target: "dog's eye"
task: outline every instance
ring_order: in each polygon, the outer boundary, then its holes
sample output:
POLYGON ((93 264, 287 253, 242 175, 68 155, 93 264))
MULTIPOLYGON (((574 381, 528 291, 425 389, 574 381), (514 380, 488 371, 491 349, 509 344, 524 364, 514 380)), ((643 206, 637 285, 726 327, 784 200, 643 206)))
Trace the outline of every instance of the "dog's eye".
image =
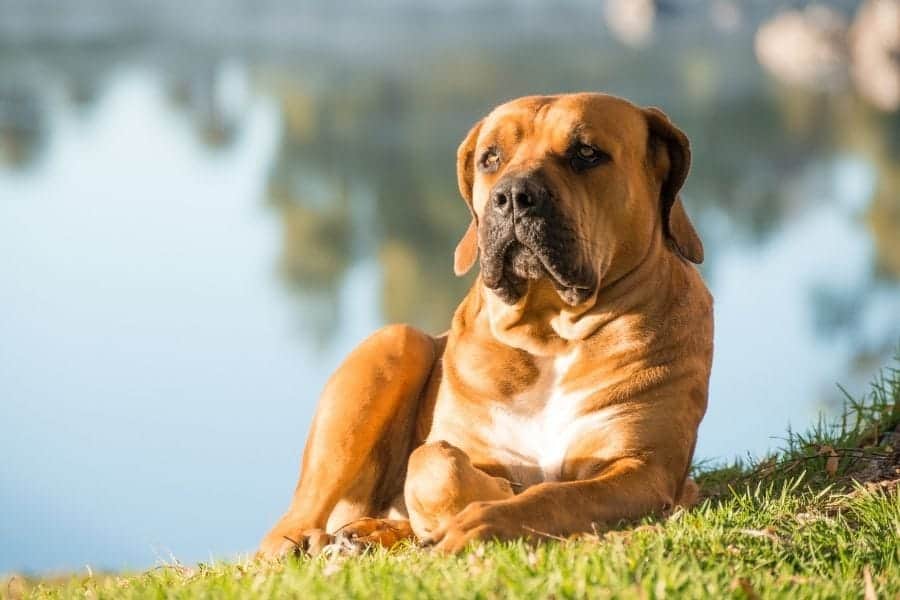
POLYGON ((587 144, 577 144, 570 153, 570 159, 573 170, 582 171, 610 160, 609 155, 595 147, 587 144))
POLYGON ((482 172, 491 173, 498 169, 500 162, 500 156, 499 151, 495 148, 488 148, 482 155, 479 161, 479 166, 482 172))

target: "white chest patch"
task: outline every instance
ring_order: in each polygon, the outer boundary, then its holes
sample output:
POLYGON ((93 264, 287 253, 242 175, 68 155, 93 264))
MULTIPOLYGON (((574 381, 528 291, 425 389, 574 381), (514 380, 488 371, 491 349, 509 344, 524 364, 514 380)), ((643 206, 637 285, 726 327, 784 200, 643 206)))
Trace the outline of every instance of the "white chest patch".
POLYGON ((568 354, 553 359, 552 366, 546 368, 535 385, 509 402, 495 402, 490 409, 491 422, 485 427, 482 434, 491 447, 492 453, 498 461, 516 471, 515 467, 522 467, 523 480, 531 479, 525 469, 533 471, 535 467, 539 467, 543 481, 561 479, 562 469, 567 453, 573 442, 590 431, 599 427, 608 417, 603 411, 580 415, 583 402, 594 390, 565 391, 561 383, 576 358, 576 350, 568 354))

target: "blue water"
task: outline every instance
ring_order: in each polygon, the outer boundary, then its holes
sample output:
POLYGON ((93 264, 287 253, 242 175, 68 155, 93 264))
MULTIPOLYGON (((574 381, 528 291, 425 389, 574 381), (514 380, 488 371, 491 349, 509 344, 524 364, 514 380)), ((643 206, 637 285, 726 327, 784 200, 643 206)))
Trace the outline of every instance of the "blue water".
MULTIPOLYGON (((438 174, 408 199, 382 187, 376 172, 350 179, 340 163, 372 135, 367 105, 351 105, 328 133, 340 140, 337 153, 315 145, 322 124, 304 119, 303 102, 327 102, 315 96, 329 82, 239 60, 226 61, 212 76, 213 115, 223 118, 222 132, 203 133, 204 104, 176 99, 166 69, 126 59, 105 73, 88 101, 73 99, 63 78, 32 88, 43 128, 34 151, 0 166, 0 572, 147 567, 174 556, 186 563, 250 551, 288 502, 317 394, 328 374, 357 342, 387 320, 407 320, 436 332, 466 284, 436 290, 390 279, 397 270, 452 283, 450 255, 466 214, 453 186, 453 150, 478 112, 462 107, 451 125, 431 131, 442 140, 433 162, 438 174), (309 244, 308 218, 291 221, 272 199, 292 176, 299 180, 292 192, 316 215, 343 203, 321 243, 309 244), (422 239, 416 232, 427 220, 447 229, 447 242, 422 239), (397 202, 399 218, 378 219, 397 202), (417 210, 425 192, 436 209, 417 210), (285 89, 299 78, 302 94, 285 89), (290 261, 306 266, 286 273, 290 261), (335 261, 325 274, 313 269, 335 261)), ((701 167, 695 170, 684 195, 708 248, 704 273, 716 298, 716 348, 709 411, 701 429, 697 459, 725 459, 774 448, 788 425, 803 428, 823 410, 835 413, 841 400, 834 383, 841 380, 856 394, 900 338, 900 292, 895 273, 882 269, 884 247, 871 226, 881 172, 897 167, 857 148, 822 142, 803 149, 802 158, 759 176, 771 186, 778 211, 761 224, 747 224, 768 209, 747 215, 713 193, 740 195, 744 180, 723 191, 701 167)), ((698 166, 738 138, 694 130, 698 166)), ((362 153, 354 164, 371 164, 385 158, 362 153)), ((410 134, 396 144, 414 149, 420 138, 410 134)), ((763 104, 773 101, 761 82, 763 104)), ((747 152, 766 154, 765 145, 747 152)))

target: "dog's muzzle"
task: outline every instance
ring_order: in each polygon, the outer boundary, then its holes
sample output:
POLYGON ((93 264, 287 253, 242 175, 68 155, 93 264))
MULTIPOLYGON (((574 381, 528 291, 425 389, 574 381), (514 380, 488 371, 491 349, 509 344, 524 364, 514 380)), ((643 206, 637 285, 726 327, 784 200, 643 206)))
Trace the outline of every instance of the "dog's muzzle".
POLYGON ((504 301, 512 305, 527 292, 528 281, 548 277, 565 303, 574 306, 587 300, 593 292, 596 280, 590 269, 582 264, 582 253, 575 230, 562 213, 551 190, 537 172, 505 176, 492 189, 479 232, 482 251, 481 265, 484 284, 504 301))

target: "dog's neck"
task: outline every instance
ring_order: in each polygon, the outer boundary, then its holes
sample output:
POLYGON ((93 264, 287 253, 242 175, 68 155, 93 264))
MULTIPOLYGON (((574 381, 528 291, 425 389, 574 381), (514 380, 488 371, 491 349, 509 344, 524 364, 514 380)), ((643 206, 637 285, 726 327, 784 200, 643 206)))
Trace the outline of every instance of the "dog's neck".
POLYGON ((644 257, 629 270, 612 281, 602 281, 593 295, 587 302, 575 307, 568 306, 559 296, 551 283, 544 279, 531 281, 527 293, 513 305, 506 304, 483 285, 479 277, 460 309, 470 319, 484 320, 494 338, 508 346, 524 350, 535 356, 554 356, 566 352, 589 338, 594 338, 601 329, 608 328, 617 320, 635 314, 651 316, 664 308, 666 294, 678 272, 692 268, 667 248, 660 236, 654 240, 644 257))

